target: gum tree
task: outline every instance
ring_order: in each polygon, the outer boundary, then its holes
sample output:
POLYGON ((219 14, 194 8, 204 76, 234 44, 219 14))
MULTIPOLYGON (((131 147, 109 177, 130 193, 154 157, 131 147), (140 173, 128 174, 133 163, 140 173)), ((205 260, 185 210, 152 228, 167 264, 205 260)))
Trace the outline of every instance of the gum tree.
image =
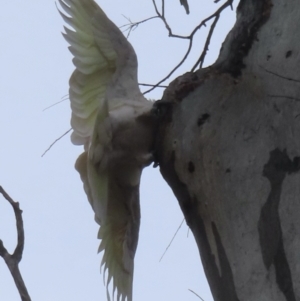
POLYGON ((278 300, 296 301, 300 299, 300 224, 299 220, 300 208, 300 104, 300 52, 300 5, 299 1, 273 0, 244 0, 239 3, 236 23, 224 42, 216 63, 207 68, 184 74, 173 81, 165 91, 162 101, 156 104, 160 110, 161 122, 156 145, 159 164, 163 176, 175 193, 186 220, 195 237, 203 264, 215 301, 278 300))

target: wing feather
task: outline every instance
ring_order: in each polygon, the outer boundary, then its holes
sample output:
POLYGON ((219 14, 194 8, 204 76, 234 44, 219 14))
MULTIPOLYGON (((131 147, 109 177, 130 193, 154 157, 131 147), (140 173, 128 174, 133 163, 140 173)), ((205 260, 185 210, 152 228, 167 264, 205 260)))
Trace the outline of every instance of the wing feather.
MULTIPOLYGON (((140 217, 139 198, 139 184, 133 186, 129 184, 125 184, 116 181, 117 175, 115 170, 111 173, 104 172, 102 173, 98 171, 89 159, 87 151, 80 155, 76 162, 76 168, 79 172, 89 201, 96 214, 95 219, 101 226, 98 233, 98 237, 101 241, 98 252, 104 251, 101 265, 103 268, 103 276, 107 287, 112 280, 113 286, 113 297, 116 290, 117 296, 116 300, 125 300, 132 301, 133 262, 138 239, 140 217), (100 199, 106 202, 106 206, 96 201, 100 199), (126 203, 130 200, 130 206, 126 203)), ((109 299, 109 292, 107 292, 109 299)))
POLYGON ((107 18, 99 7, 94 1, 90 0, 76 1, 78 0, 59 0, 60 5, 69 16, 61 12, 60 13, 65 21, 73 30, 66 27, 63 36, 70 45, 69 50, 74 56, 73 62, 76 68, 70 80, 70 99, 72 112, 71 125, 74 131, 71 136, 71 139, 74 144, 84 144, 88 147, 92 137, 98 110, 105 99, 107 87, 116 69, 117 54, 114 49, 107 31, 101 35, 101 41, 96 43, 95 38, 93 21, 95 17, 96 12, 101 11, 103 15, 107 18))
MULTIPOLYGON (((63 36, 70 45, 69 49, 74 57, 73 62, 76 68, 69 81, 69 95, 72 111, 71 124, 73 131, 70 138, 75 145, 85 145, 85 152, 78 157, 75 166, 80 174, 88 199, 95 213, 95 220, 100 226, 98 237, 101 241, 99 248, 99 252, 103 251, 102 265, 107 286, 112 280, 113 288, 113 299, 115 294, 118 301, 132 301, 133 261, 138 239, 140 217, 139 198, 139 181, 133 184, 127 181, 127 166, 123 166, 126 176, 120 176, 119 167, 110 168, 105 165, 109 160, 112 137, 112 128, 109 117, 109 112, 115 108, 122 106, 124 100, 131 103, 145 101, 139 90, 137 78, 137 60, 135 52, 130 44, 114 23, 110 21, 100 7, 92 0, 58 0, 66 15, 60 11, 61 16, 70 28, 66 27, 63 36)), ((132 173, 140 178, 140 166, 135 170, 129 170, 128 175, 132 173)), ((109 292, 107 287, 107 299, 110 300, 109 292)))

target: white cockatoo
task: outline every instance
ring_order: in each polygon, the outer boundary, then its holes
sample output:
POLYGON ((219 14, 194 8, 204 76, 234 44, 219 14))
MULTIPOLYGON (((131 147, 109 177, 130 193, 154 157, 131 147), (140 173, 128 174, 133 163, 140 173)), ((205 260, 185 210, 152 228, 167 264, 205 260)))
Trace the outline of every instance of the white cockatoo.
POLYGON ((153 144, 155 127, 155 117, 151 111, 153 103, 145 99, 139 90, 137 78, 137 59, 133 48, 115 24, 111 22, 94 0, 58 0, 66 15, 60 12, 64 20, 73 30, 65 27, 64 37, 70 45, 69 50, 74 56, 73 62, 76 68, 70 79, 69 97, 72 111, 71 124, 73 131, 71 137, 72 142, 77 145, 84 145, 84 151, 76 161, 76 168, 80 174, 89 201, 95 213, 95 220, 100 226, 98 237, 101 241, 98 252, 104 251, 101 265, 104 265, 104 275, 106 279, 107 297, 110 301, 108 286, 112 279, 113 299, 131 301, 134 263, 134 258, 137 246, 140 221, 139 192, 139 186, 142 169, 153 161, 151 152, 153 144))

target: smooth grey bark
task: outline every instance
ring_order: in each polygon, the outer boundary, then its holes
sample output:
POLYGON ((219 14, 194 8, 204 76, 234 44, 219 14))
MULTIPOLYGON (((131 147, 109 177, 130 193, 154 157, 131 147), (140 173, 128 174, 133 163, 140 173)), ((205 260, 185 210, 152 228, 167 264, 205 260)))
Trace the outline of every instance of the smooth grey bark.
POLYGON ((162 101, 156 105, 160 108, 161 122, 156 143, 157 157, 162 175, 171 187, 178 200, 187 222, 195 237, 204 267, 215 301, 300 301, 300 0, 242 0, 239 4, 235 26, 226 39, 216 63, 210 67, 193 73, 188 73, 176 79, 166 90, 162 101))

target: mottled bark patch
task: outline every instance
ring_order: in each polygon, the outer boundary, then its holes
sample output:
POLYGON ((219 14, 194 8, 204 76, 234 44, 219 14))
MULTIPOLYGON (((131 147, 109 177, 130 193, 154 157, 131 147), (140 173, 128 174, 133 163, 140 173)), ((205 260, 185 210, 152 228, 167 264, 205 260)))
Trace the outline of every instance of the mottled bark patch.
POLYGON ((221 50, 226 47, 226 54, 223 58, 222 53, 216 63, 216 66, 218 70, 229 73, 234 77, 238 77, 242 74, 242 69, 245 68, 244 59, 247 55, 255 42, 258 41, 257 34, 261 27, 268 19, 271 13, 272 3, 270 0, 257 0, 253 1, 241 0, 237 9, 237 21, 235 26, 231 32, 231 36, 235 39, 228 38, 228 46, 226 40, 221 50))
POLYGON ((269 195, 266 202, 262 207, 260 217, 258 224, 258 228, 261 248, 263 260, 265 265, 268 270, 272 264, 274 264, 276 275, 276 279, 278 286, 285 296, 287 301, 296 301, 293 286, 291 273, 284 249, 281 225, 278 211, 282 188, 282 184, 286 175, 300 171, 300 157, 295 157, 292 161, 287 155, 286 150, 281 151, 277 148, 275 150, 271 151, 269 160, 265 165, 263 171, 263 176, 269 180, 271 188, 269 195))
POLYGON ((191 196, 187 185, 180 180, 175 169, 175 164, 176 156, 173 150, 167 160, 163 160, 160 165, 161 167, 161 173, 172 189, 178 201, 183 212, 187 223, 193 233, 199 249, 204 269, 210 285, 213 296, 215 301, 239 301, 239 300, 236 294, 233 276, 225 250, 222 244, 220 236, 217 229, 214 224, 212 224, 214 236, 216 241, 218 253, 222 271, 221 276, 217 266, 215 257, 211 249, 203 220, 199 214, 197 208, 199 201, 191 196))
POLYGON ((222 291, 223 291, 222 300, 238 301, 239 300, 236 293, 233 277, 233 275, 228 258, 226 254, 225 249, 222 243, 220 235, 214 222, 212 222, 212 228, 216 243, 217 247, 220 265, 221 269, 220 284, 221 285, 223 286, 222 291))
POLYGON ((197 124, 200 128, 209 118, 210 116, 210 114, 206 113, 204 114, 199 118, 198 117, 197 124))
POLYGON ((288 58, 292 55, 292 51, 290 49, 288 52, 287 50, 285 57, 288 58))

